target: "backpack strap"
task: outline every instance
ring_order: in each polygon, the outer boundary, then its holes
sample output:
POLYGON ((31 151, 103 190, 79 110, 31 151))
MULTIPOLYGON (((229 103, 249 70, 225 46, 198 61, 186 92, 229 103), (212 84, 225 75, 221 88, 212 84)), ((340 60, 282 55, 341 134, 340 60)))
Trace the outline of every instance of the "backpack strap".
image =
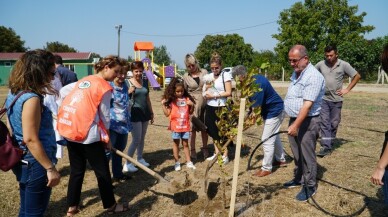
POLYGON ((3 118, 4 115, 8 109, 9 109, 15 104, 19 97, 28 92, 32 92, 30 91, 27 90, 23 91, 16 95, 16 96, 7 109, 5 106, 6 100, 4 102, 3 106, 0 111, 0 119, 3 118))

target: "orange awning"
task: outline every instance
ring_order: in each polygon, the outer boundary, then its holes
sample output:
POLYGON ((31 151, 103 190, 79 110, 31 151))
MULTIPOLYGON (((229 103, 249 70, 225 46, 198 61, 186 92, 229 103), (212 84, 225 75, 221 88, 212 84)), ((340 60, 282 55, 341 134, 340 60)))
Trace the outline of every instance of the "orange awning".
POLYGON ((134 45, 134 50, 137 51, 146 51, 153 50, 154 48, 154 46, 152 42, 135 42, 134 45))

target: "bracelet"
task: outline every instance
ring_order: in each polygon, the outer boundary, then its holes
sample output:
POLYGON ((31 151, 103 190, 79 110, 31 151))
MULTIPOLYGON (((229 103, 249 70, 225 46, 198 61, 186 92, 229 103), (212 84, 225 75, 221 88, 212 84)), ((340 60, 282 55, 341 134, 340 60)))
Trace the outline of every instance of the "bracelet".
POLYGON ((55 165, 53 165, 45 170, 48 172, 56 171, 56 169, 55 165))

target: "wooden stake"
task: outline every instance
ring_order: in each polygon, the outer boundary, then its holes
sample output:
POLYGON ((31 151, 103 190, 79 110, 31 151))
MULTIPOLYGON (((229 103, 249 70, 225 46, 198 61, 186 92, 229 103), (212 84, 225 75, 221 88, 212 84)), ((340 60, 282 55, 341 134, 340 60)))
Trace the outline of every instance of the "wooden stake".
POLYGON ((246 99, 242 98, 240 102, 239 119, 238 124, 237 141, 235 154, 234 163, 233 178, 232 185, 232 189, 230 206, 229 217, 233 217, 234 215, 235 204, 236 196, 237 185, 239 168, 240 152, 241 152, 242 136, 244 120, 246 99))

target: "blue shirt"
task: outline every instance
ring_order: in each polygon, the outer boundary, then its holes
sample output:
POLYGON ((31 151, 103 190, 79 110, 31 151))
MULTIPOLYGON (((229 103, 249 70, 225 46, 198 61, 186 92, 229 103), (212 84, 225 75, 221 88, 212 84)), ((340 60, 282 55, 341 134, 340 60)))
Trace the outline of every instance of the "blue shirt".
POLYGON ((256 107, 261 106, 261 116, 262 116, 264 120, 271 118, 276 117, 284 110, 284 104, 282 99, 274 89, 270 83, 264 76, 260 75, 255 75, 254 78, 256 79, 255 82, 262 89, 260 92, 256 92, 253 96, 249 98, 253 103, 252 107, 256 107))
MULTIPOLYGON (((53 126, 52 112, 42 103, 42 111, 39 132, 38 131, 39 139, 47 155, 52 162, 57 162, 56 156, 57 144, 56 146, 55 132, 53 126)), ((14 136, 19 145, 22 144, 23 139, 22 122, 22 116, 23 104, 29 99, 33 97, 39 97, 43 101, 42 97, 34 93, 28 92, 30 93, 25 93, 19 97, 19 98, 15 103, 12 108, 8 109, 7 113, 8 117, 11 127, 14 136)), ((14 95, 9 92, 6 102, 7 109, 17 94, 14 95)), ((31 163, 36 160, 29 151, 23 158, 27 160, 31 163)), ((26 151, 27 147, 23 145, 19 146, 26 151)))
POLYGON ((68 84, 75 82, 79 81, 78 80, 76 73, 75 73, 62 65, 61 65, 56 68, 56 72, 58 72, 60 74, 62 86, 66 86, 68 84))
POLYGON ((113 82, 109 82, 113 89, 112 97, 110 105, 110 130, 112 130, 118 133, 123 134, 128 134, 132 129, 131 119, 131 115, 129 111, 130 107, 128 92, 128 87, 126 83, 124 82, 122 87, 116 86, 113 82))
POLYGON ((298 78, 296 78, 296 72, 293 72, 291 79, 291 83, 284 101, 285 105, 285 110, 288 115, 295 118, 298 116, 299 112, 302 107, 304 100, 311 101, 313 102, 312 108, 311 108, 307 116, 316 116, 320 114, 322 98, 324 94, 325 82, 324 78, 320 72, 310 63, 304 70, 303 70, 298 78))

